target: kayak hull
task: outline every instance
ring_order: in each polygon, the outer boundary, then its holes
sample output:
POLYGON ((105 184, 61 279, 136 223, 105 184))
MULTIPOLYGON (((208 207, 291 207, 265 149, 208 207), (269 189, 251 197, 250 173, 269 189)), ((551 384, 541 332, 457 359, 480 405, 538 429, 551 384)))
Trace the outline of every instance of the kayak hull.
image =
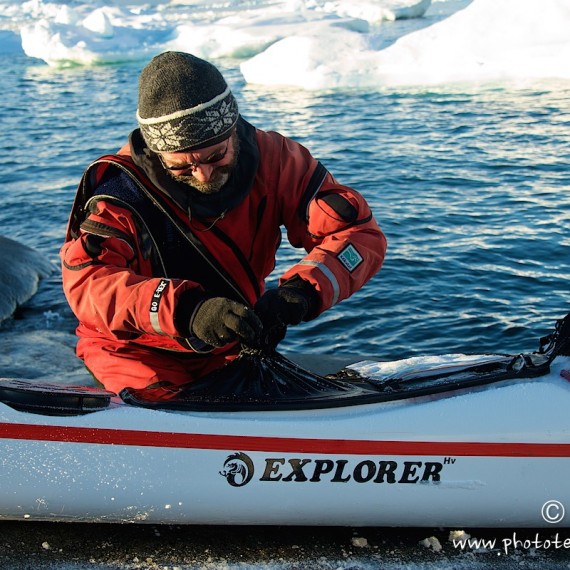
POLYGON ((115 403, 104 410, 80 416, 58 417, 22 412, 0 403, 0 455, 2 459, 2 484, 0 488, 0 519, 15 520, 171 524, 192 524, 474 527, 570 527, 570 485, 570 423, 568 411, 570 384, 560 376, 561 369, 570 366, 570 357, 557 357, 547 376, 456 392, 391 402, 318 410, 246 412, 188 412, 151 410, 115 403))

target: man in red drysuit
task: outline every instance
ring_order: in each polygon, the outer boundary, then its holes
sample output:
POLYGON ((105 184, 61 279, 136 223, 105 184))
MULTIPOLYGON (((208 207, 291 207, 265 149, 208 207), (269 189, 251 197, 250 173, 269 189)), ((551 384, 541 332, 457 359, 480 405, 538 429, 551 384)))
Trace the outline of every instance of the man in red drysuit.
POLYGON ((138 127, 118 153, 101 157, 86 169, 77 192, 61 254, 65 296, 79 321, 77 353, 97 380, 116 394, 126 387, 151 389, 156 398, 171 398, 182 386, 224 365, 238 354, 242 344, 272 350, 283 337, 287 326, 310 320, 360 289, 382 266, 387 243, 362 195, 337 181, 303 146, 277 133, 258 130, 241 116, 234 96, 216 66, 187 53, 166 52, 152 59, 139 76, 138 127), (265 290, 264 281, 274 268, 283 225, 290 243, 307 254, 281 275, 277 287, 265 290))

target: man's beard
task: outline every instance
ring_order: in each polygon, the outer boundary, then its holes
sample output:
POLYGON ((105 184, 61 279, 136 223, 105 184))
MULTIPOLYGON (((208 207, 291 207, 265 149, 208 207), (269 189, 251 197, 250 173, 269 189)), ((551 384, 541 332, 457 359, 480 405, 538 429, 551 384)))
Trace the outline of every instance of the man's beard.
POLYGON ((193 175, 175 175, 169 172, 170 176, 175 180, 191 187, 204 194, 214 194, 220 191, 228 180, 237 163, 239 152, 239 140, 235 132, 232 136, 233 154, 232 160, 229 164, 219 167, 215 167, 210 178, 207 182, 201 182, 193 175))

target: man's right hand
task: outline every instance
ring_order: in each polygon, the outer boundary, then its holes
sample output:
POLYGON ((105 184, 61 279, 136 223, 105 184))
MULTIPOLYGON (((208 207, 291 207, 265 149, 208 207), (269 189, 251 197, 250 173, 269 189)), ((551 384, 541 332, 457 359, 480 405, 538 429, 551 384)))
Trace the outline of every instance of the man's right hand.
POLYGON ((241 303, 222 297, 215 297, 204 300, 200 303, 195 311, 190 323, 190 332, 197 338, 214 347, 221 347, 237 339, 249 346, 255 346, 259 344, 263 326, 259 318, 252 309, 241 303))

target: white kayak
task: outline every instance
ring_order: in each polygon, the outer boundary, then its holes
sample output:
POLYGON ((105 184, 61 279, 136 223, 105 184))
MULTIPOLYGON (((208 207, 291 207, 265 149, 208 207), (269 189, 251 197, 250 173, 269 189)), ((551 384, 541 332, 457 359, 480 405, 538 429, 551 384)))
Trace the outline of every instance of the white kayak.
MULTIPOLYGON (((362 361, 342 372, 378 381, 380 397, 323 403, 279 409, 231 406, 158 409, 130 404, 100 389, 84 388, 71 395, 82 410, 56 411, 51 404, 39 405, 47 392, 57 393, 57 384, 34 387, 33 381, 3 380, 6 388, 0 408, 0 455, 1 459, 0 520, 196 524, 475 527, 570 527, 570 382, 560 375, 570 364, 570 356, 553 356, 542 375, 531 374, 492 381, 460 383, 470 377, 469 364, 492 362, 496 355, 481 356, 447 355, 385 363, 362 361), (460 382, 442 388, 439 380, 430 388, 399 395, 399 385, 389 379, 416 375, 413 386, 423 385, 422 375, 412 371, 427 370, 460 382)), ((61 399, 66 397, 69 388, 61 387, 61 399)))

